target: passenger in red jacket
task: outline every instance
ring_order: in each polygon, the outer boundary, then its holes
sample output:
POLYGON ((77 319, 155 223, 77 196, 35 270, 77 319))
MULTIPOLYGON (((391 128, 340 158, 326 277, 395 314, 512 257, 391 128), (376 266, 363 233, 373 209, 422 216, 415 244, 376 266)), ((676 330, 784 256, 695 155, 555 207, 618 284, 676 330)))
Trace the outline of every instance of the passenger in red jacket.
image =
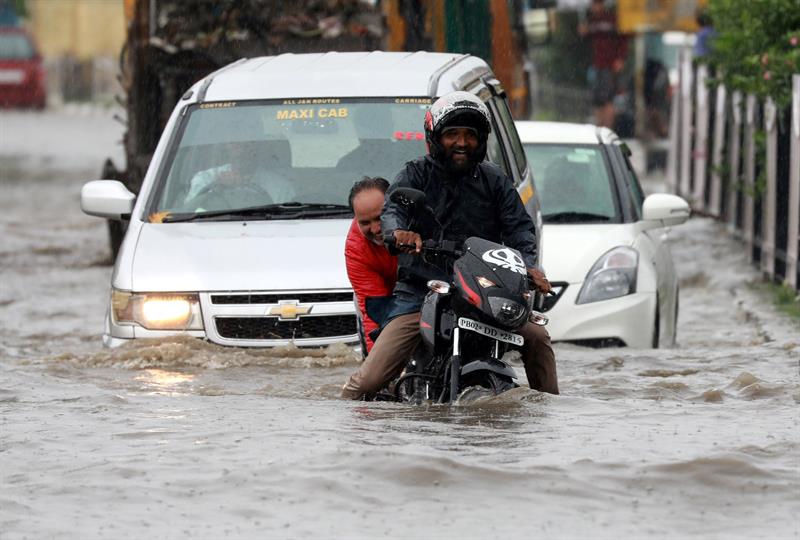
POLYGON ((378 177, 372 178, 366 177, 353 185, 349 197, 349 204, 355 215, 346 239, 345 250, 346 270, 355 294, 363 322, 366 341, 366 353, 373 347, 373 340, 369 334, 381 326, 367 314, 367 304, 372 300, 386 299, 392 295, 397 278, 397 257, 390 254, 383 243, 380 218, 384 200, 384 195, 389 186, 388 180, 378 177))

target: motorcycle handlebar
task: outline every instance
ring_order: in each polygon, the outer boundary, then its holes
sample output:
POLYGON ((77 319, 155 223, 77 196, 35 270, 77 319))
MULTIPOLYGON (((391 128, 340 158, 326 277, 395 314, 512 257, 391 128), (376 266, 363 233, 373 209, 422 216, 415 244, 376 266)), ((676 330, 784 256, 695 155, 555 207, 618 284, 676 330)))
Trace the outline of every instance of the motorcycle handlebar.
MULTIPOLYGON (((421 251, 425 252, 441 254, 459 257, 463 254, 461 242, 446 240, 437 241, 432 239, 423 240, 421 251)), ((394 236, 387 233, 384 237, 384 243, 387 247, 396 249, 405 248, 411 248, 416 247, 412 244, 397 244, 394 236)))
MULTIPOLYGON (((441 254, 457 257, 463 256, 462 243, 449 240, 443 240, 439 241, 431 239, 423 241, 421 252, 425 252, 441 254)), ((408 248, 416 247, 412 244, 397 244, 393 234, 384 234, 384 244, 391 249, 408 248)), ((536 292, 537 288, 532 278, 527 275, 528 289, 536 292)), ((556 294, 552 289, 546 293, 537 293, 542 299, 546 296, 555 296, 556 294)))

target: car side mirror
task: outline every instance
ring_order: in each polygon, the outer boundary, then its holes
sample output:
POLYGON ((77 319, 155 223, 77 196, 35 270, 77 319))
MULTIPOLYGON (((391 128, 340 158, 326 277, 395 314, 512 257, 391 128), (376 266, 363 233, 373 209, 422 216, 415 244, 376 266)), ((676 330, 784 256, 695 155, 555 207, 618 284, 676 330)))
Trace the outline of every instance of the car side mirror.
POLYGON ((642 209, 643 220, 647 228, 653 228, 673 226, 679 225, 685 222, 690 216, 690 209, 688 203, 682 198, 678 196, 669 194, 652 194, 645 199, 642 209))
POLYGON ((114 180, 94 180, 86 183, 81 190, 81 209, 86 214, 113 220, 129 219, 135 203, 136 196, 127 189, 121 182, 114 180))

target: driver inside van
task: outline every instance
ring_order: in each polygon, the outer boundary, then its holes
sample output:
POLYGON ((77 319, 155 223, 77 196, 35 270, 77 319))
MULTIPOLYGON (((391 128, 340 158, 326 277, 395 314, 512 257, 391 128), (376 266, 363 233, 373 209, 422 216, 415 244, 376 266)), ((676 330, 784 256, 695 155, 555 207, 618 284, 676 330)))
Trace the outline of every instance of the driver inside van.
POLYGON ((277 170, 282 167, 287 168, 291 166, 291 159, 288 141, 278 140, 274 141, 240 142, 224 143, 221 154, 226 158, 223 164, 197 172, 190 181, 190 185, 184 205, 196 212, 235 209, 272 204, 280 204, 294 201, 296 196, 295 190, 291 182, 277 170))

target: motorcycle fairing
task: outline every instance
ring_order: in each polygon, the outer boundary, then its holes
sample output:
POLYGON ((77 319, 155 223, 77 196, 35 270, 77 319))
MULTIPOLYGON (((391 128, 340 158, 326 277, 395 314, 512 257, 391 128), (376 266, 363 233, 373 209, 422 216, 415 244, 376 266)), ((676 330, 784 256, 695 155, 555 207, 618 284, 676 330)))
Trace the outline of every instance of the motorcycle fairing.
POLYGON ((493 372, 513 379, 517 378, 516 372, 509 366, 498 360, 489 358, 487 359, 481 359, 473 360, 464 365, 461 370, 461 376, 464 377, 468 374, 483 370, 493 372))
POLYGON ((454 317, 449 313, 445 309, 449 303, 447 300, 449 295, 444 295, 434 292, 429 292, 425 298, 421 309, 420 328, 423 343, 427 351, 431 354, 440 354, 445 351, 436 350, 437 339, 440 346, 443 342, 449 344, 454 326, 454 317))
POLYGON ((517 250, 477 237, 470 237, 463 244, 464 255, 454 262, 455 286, 454 302, 458 311, 489 324, 498 324, 489 314, 488 297, 499 296, 521 303, 525 302, 523 295, 528 289, 527 272, 522 258, 517 250), (477 282, 480 277, 487 279, 497 286, 483 287, 477 282))

